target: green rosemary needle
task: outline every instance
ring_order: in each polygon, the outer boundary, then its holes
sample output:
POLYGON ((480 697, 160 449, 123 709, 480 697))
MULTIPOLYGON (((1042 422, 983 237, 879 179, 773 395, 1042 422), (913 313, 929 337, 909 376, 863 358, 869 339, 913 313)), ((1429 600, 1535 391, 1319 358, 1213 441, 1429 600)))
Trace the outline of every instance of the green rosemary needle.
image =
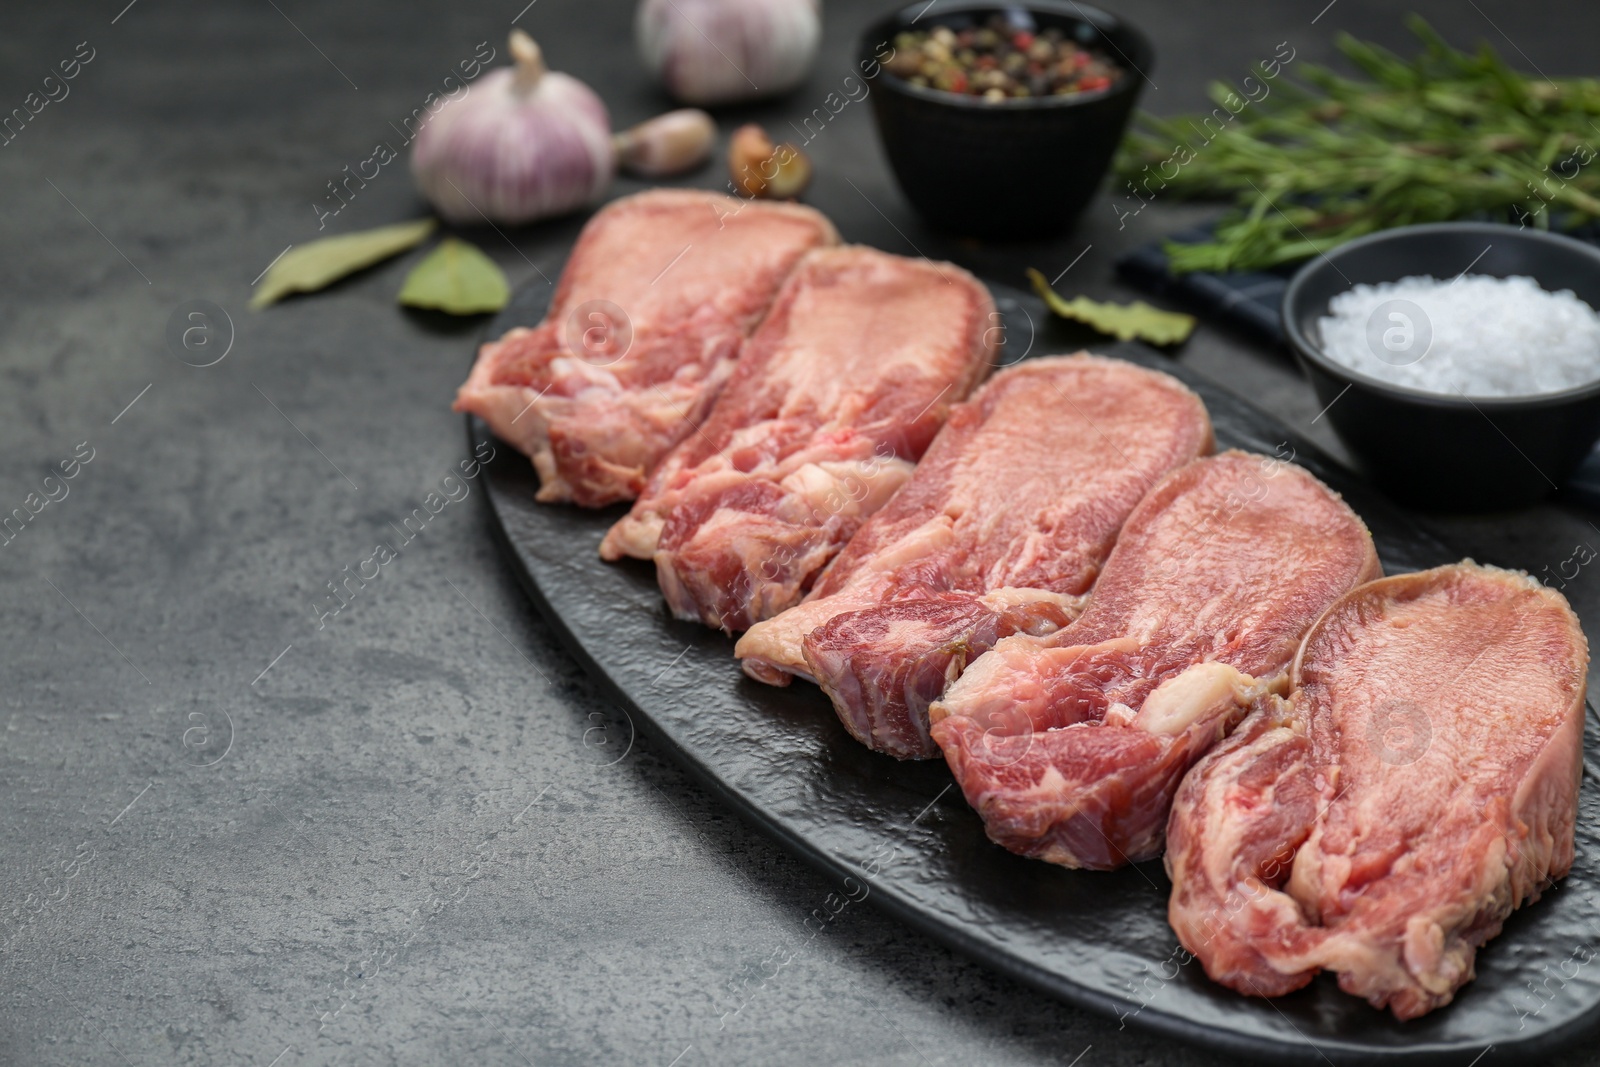
POLYGON ((1118 158, 1118 173, 1134 195, 1230 199, 1233 203, 1208 242, 1166 245, 1174 272, 1263 269, 1301 260, 1365 234, 1401 225, 1477 217, 1547 228, 1553 223, 1569 229, 1600 218, 1600 108, 1600 80, 1529 77, 1510 69, 1487 43, 1471 54, 1450 47, 1422 18, 1412 15, 1407 24, 1422 42, 1422 51, 1409 62, 1380 47, 1341 35, 1338 48, 1367 78, 1355 80, 1303 62, 1296 67, 1299 83, 1255 70, 1258 88, 1248 100, 1220 82, 1210 89, 1218 108, 1209 114, 1164 119, 1142 114, 1118 158))

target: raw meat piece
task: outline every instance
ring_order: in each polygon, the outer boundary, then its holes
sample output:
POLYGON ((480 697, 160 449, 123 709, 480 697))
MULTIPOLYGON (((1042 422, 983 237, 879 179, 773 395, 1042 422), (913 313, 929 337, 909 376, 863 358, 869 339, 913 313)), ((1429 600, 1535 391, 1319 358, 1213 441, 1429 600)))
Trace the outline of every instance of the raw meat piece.
POLYGON ((1128 513, 1162 476, 1211 449, 1210 423, 1201 400, 1173 378, 1126 362, 1083 354, 1034 360, 1003 370, 953 413, 905 488, 865 524, 825 573, 807 601, 749 630, 736 647, 748 675, 782 685, 793 673, 818 679, 850 732, 868 746, 901 758, 927 758, 940 754, 928 735, 927 706, 974 659, 1008 633, 1051 633, 1076 616, 1128 513))
POLYGON ((949 412, 987 371, 995 339, 993 302, 983 284, 950 264, 903 258, 861 246, 811 251, 782 289, 768 317, 743 347, 737 368, 705 422, 663 461, 629 515, 612 527, 601 548, 603 558, 654 558, 662 591, 675 615, 733 632, 791 607, 854 531, 902 485, 949 412))
POLYGON ((732 368, 740 342, 754 329, 804 252, 839 240, 830 222, 815 210, 795 205, 747 202, 696 190, 654 190, 614 201, 587 223, 566 266, 544 322, 534 329, 517 328, 483 348, 453 407, 482 416, 496 434, 532 458, 542 483, 536 499, 597 507, 638 496, 650 468, 700 420, 732 368))
POLYGON ((992 840, 1022 854, 1069 866, 1107 869, 1159 855, 1171 797, 1186 769, 1235 725, 1251 702, 1265 692, 1286 692, 1290 662, 1304 632, 1341 594, 1381 573, 1369 533, 1348 506, 1302 468, 1269 458, 1232 451, 1191 463, 1167 477, 1134 509, 1080 619, 1049 637, 1009 636, 976 661, 930 710, 933 736, 992 840))
POLYGON ((1341 988, 1407 1020, 1447 1004, 1473 975, 1476 949, 1499 932, 1506 917, 1568 871, 1573 859, 1588 657, 1585 637, 1565 599, 1525 575, 1468 563, 1373 582, 1343 597, 1309 632, 1295 662, 1293 698, 1266 700, 1185 778, 1171 809, 1166 862, 1173 886, 1168 915, 1181 940, 1214 979, 1242 993, 1273 997, 1306 985, 1322 967, 1338 972, 1341 988))

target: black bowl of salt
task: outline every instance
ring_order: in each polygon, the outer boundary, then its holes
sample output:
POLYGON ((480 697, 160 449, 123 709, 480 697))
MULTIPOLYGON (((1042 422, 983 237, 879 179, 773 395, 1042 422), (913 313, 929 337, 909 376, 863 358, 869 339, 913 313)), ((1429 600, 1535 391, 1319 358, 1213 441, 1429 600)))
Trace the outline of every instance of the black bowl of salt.
POLYGON ((1434 510, 1483 511, 1526 505, 1556 491, 1600 439, 1600 269, 1600 248, 1559 234, 1495 224, 1462 222, 1402 227, 1352 241, 1307 263, 1291 280, 1281 308, 1289 342, 1335 429, 1371 479, 1398 501, 1434 510))

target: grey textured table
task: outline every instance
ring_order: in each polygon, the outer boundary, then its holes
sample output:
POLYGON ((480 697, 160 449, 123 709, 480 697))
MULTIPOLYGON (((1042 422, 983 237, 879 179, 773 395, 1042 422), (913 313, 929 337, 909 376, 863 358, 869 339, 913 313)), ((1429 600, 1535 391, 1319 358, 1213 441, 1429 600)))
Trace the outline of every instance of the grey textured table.
MULTIPOLYGON (((479 328, 401 313, 392 299, 413 256, 260 314, 245 310, 252 280, 286 247, 317 236, 315 203, 485 39, 501 52, 514 16, 543 42, 553 65, 589 80, 623 126, 666 107, 633 58, 629 2, 393 3, 380 12, 285 0, 212 5, 106 0, 94 4, 8 5, 0 22, 0 114, 20 105, 60 60, 92 54, 65 98, 49 104, 0 153, 0 513, 22 505, 60 460, 93 457, 0 553, 0 823, 0 1062, 22 1064, 598 1063, 1211 1064, 1223 1061, 1061 1005, 990 973, 869 909, 851 912, 757 993, 763 959, 803 938, 801 923, 830 887, 728 813, 612 714, 523 597, 495 546, 479 492, 446 507, 350 606, 319 630, 315 605, 345 566, 354 569, 466 454, 461 420, 447 409, 479 328), (164 339, 172 312, 199 298, 226 308, 237 332, 226 359, 202 369, 175 360, 164 339)), ((1109 198, 1094 204, 1076 234, 1049 244, 986 249, 928 232, 894 189, 862 105, 849 105, 809 146, 819 171, 811 198, 854 240, 945 258, 1014 285, 1035 264, 1073 291, 1128 299, 1110 270, 1116 252, 1206 214, 1158 201, 1120 227, 1109 198)), ((1116 5, 1152 35, 1161 56, 1143 103, 1160 112, 1196 107, 1207 79, 1240 77, 1284 40, 1303 58, 1330 59, 1339 29, 1406 46, 1397 11, 1381 0, 1185 4, 1127 0, 1116 5)), ((1595 8, 1580 1, 1430 0, 1414 4, 1456 41, 1493 40, 1516 64, 1552 75, 1594 73, 1595 8)), ((1550 505, 1511 515, 1428 521, 1467 555, 1538 572, 1600 538, 1591 516, 1550 505)), ((1334 446, 1312 395, 1283 357, 1203 327, 1180 356, 1334 446)), ((725 113, 776 127, 809 112, 846 73, 857 28, 881 6, 830 2, 823 62, 791 99, 725 113)), ((578 219, 509 232, 471 232, 519 284, 555 270, 578 219)), ((417 216, 423 208, 399 162, 386 167, 328 227, 331 233, 417 216)), ((1566 590, 1587 623, 1600 618, 1600 578, 1585 570, 1566 590)))

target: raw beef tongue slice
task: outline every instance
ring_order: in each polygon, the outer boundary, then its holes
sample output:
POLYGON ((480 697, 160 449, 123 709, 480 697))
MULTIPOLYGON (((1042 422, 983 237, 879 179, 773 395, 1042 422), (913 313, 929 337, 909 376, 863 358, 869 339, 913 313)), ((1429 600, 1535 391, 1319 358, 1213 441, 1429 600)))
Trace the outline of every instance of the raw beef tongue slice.
POLYGON ((1506 917, 1570 869, 1581 771, 1587 645, 1578 621, 1562 596, 1522 574, 1467 563, 1372 582, 1343 597, 1310 630, 1295 662, 1293 697, 1265 700, 1185 778, 1172 806, 1166 863, 1173 885, 1168 916, 1180 939, 1213 979, 1242 993, 1273 997, 1304 986, 1323 968, 1338 972, 1341 988, 1407 1020, 1445 1005, 1473 975, 1476 949, 1499 932, 1506 917))
POLYGON ((617 200, 599 211, 586 225, 565 268, 544 322, 532 329, 518 328, 483 346, 471 374, 458 393, 454 409, 480 415, 497 435, 531 457, 542 483, 536 499, 597 507, 638 496, 649 471, 700 419, 731 370, 740 342, 754 329, 804 252, 839 241, 831 222, 814 210, 796 205, 748 202, 696 190, 654 190, 617 200))
POLYGON ((1287 692, 1289 666, 1304 632, 1341 594, 1381 573, 1372 542, 1363 523, 1340 498, 1294 464, 1231 450, 1184 466, 1155 487, 1130 516, 1080 619, 1048 637, 1007 636, 974 662, 930 711, 933 737, 992 840, 1017 853, 1072 867, 1107 869, 1159 855, 1170 801, 1185 770, 1239 721, 1252 701, 1266 692, 1287 692))
POLYGON ((1210 423, 1201 400, 1173 378, 1121 361, 1083 354, 1036 359, 1001 371, 950 417, 906 486, 863 526, 802 604, 749 630, 736 647, 748 675, 781 685, 796 673, 819 681, 849 731, 869 747, 902 758, 929 758, 940 753, 929 737, 926 709, 967 664, 1008 633, 1050 633, 1074 618, 1128 515, 1160 477, 1211 449, 1210 423))
POLYGON ((733 632, 796 604, 819 571, 906 479, 948 414, 989 369, 996 336, 993 302, 983 285, 958 267, 851 246, 811 251, 785 284, 765 321, 743 346, 737 368, 704 422, 663 461, 629 514, 610 530, 600 550, 606 560, 629 556, 655 560, 660 586, 674 614, 733 632))

